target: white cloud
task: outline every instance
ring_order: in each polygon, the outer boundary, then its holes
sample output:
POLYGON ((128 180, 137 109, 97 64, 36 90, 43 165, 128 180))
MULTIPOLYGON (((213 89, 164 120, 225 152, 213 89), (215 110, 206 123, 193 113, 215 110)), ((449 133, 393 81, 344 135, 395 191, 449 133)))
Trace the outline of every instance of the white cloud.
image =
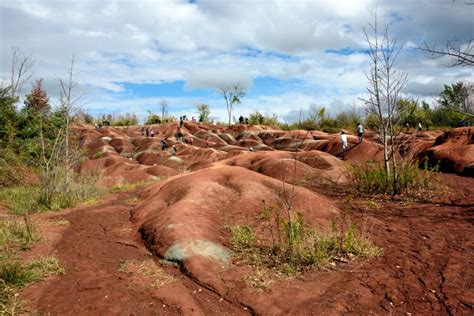
MULTIPOLYGON (((78 82, 88 87, 91 108, 104 100, 115 100, 117 109, 127 109, 120 105, 152 101, 147 99, 137 100, 123 94, 125 83, 157 83, 184 80, 187 88, 210 87, 238 82, 248 87, 256 77, 269 77, 284 80, 297 80, 302 83, 292 91, 268 93, 244 100, 241 111, 249 111, 253 108, 284 113, 313 103, 330 104, 337 99, 350 105, 363 90, 366 83, 364 71, 368 69, 368 58, 362 53, 343 55, 324 53, 328 49, 340 49, 349 47, 361 51, 366 45, 360 28, 372 20, 368 11, 377 1, 380 16, 389 23, 393 33, 406 48, 397 65, 410 76, 405 92, 415 95, 432 94, 445 83, 462 80, 474 80, 472 69, 448 68, 449 59, 427 59, 416 49, 423 40, 440 47, 449 39, 461 43, 472 37, 472 21, 474 6, 466 6, 463 1, 401 0, 397 1, 353 0, 329 1, 238 1, 198 0, 195 4, 182 0, 69 1, 63 0, 3 0, 0 4, 0 77, 8 78, 9 50, 13 45, 33 54, 36 60, 35 77, 44 77, 49 86, 65 73, 73 52, 77 58, 78 82)), ((189 107, 193 99, 185 99, 189 107)), ((107 103, 108 109, 115 106, 111 103, 107 103)), ((58 90, 51 88, 51 94, 58 90)), ((144 110, 137 106, 137 111, 144 110)))

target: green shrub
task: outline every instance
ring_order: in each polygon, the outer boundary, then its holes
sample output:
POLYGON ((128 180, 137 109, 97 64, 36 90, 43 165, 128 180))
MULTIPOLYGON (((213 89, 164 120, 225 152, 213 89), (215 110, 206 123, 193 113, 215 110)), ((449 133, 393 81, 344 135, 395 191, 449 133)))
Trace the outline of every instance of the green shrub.
POLYGON ((156 114, 149 112, 149 116, 148 114, 145 124, 146 125, 159 124, 157 123, 161 122, 161 117, 157 114, 156 114))
POLYGON ((231 235, 231 243, 237 248, 242 251, 250 248, 254 246, 256 241, 256 237, 251 227, 245 225, 243 226, 232 226, 230 227, 231 235))
MULTIPOLYGON (((388 175, 385 172, 384 166, 382 164, 375 162, 369 162, 361 166, 352 166, 351 179, 353 187, 360 193, 375 194, 392 193, 394 184, 392 171, 390 171, 388 175)), ((429 185, 432 178, 435 176, 438 169, 438 167, 430 168, 426 160, 423 164, 423 172, 420 171, 418 162, 409 161, 405 161, 397 164, 398 188, 399 194, 411 193, 415 193, 421 190, 429 189, 429 185)))
POLYGON ((231 233, 231 242, 235 251, 242 256, 249 264, 264 269, 274 269, 287 273, 294 273, 313 266, 323 266, 336 258, 343 257, 349 260, 354 257, 376 257, 382 254, 382 249, 370 242, 365 233, 358 230, 354 223, 348 224, 344 217, 339 227, 333 222, 332 226, 328 233, 317 232, 306 224, 301 213, 296 212, 291 219, 285 218, 281 209, 277 207, 269 207, 264 205, 262 210, 261 219, 266 223, 266 227, 272 239, 272 244, 268 245, 258 240, 251 226, 236 226, 230 227, 231 233))

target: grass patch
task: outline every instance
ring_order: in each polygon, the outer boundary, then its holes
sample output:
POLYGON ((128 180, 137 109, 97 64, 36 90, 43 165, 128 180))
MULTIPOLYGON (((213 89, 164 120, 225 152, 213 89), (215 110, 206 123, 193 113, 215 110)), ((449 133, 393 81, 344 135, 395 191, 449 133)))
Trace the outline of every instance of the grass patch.
POLYGON ((373 244, 367 237, 366 233, 348 220, 345 215, 340 221, 333 221, 327 232, 318 231, 306 225, 301 214, 297 212, 292 220, 286 219, 280 209, 275 207, 270 208, 264 206, 261 218, 266 222, 265 228, 271 236, 271 241, 259 239, 250 226, 233 226, 229 227, 233 249, 239 258, 253 267, 253 273, 247 277, 251 286, 259 290, 266 289, 274 278, 281 278, 281 274, 290 275, 315 267, 324 268, 335 262, 348 262, 358 257, 372 258, 382 255, 382 249, 373 244))
POLYGON ((253 269, 246 278, 246 282, 250 287, 254 288, 258 292, 263 291, 269 289, 272 282, 279 277, 271 270, 262 266, 258 266, 253 269))
POLYGON ((119 271, 120 272, 128 274, 131 278, 132 283, 139 285, 143 285, 146 287, 159 288, 165 285, 177 281, 174 277, 155 264, 155 263, 152 259, 148 259, 144 261, 130 260, 123 260, 120 262, 119 271))
POLYGON ((37 212, 42 209, 38 203, 40 195, 40 191, 39 187, 35 186, 25 186, 21 187, 0 188, 0 199, 3 205, 9 209, 9 213, 17 215, 22 215, 27 211, 31 213, 37 212))
POLYGON ((0 188, 0 200, 4 206, 8 208, 10 214, 19 215, 23 215, 27 212, 32 213, 40 212, 48 210, 57 210, 75 206, 80 202, 89 200, 93 201, 98 196, 105 194, 107 190, 101 188, 96 185, 97 178, 87 176, 83 177, 77 176, 77 179, 66 188, 56 190, 52 192, 46 201, 40 186, 17 187, 5 188, 0 188))
POLYGON ((18 313, 27 312, 19 297, 19 291, 27 284, 40 281, 51 275, 58 274, 64 274, 65 270, 60 265, 59 260, 53 257, 41 257, 30 262, 25 263, 12 259, 10 259, 0 262, 0 314, 14 315, 18 313))
POLYGON ((59 260, 53 257, 41 257, 26 263, 15 260, 6 260, 0 264, 0 277, 7 285, 20 287, 33 282, 37 282, 53 274, 64 274, 65 270, 60 265, 59 260))
POLYGON ((17 220, 16 218, 12 220, 4 220, 0 222, 0 251, 1 249, 0 259, 3 259, 7 257, 18 249, 25 250, 29 249, 31 246, 33 244, 39 239, 35 231, 34 225, 25 217, 23 222, 17 220))
MULTIPOLYGON (((352 186, 357 192, 365 194, 379 194, 392 193, 394 190, 394 180, 391 170, 387 176, 383 165, 377 162, 369 162, 361 166, 352 166, 351 175, 352 186)), ((399 194, 417 195, 421 192, 430 191, 432 188, 430 184, 437 173, 439 167, 430 168, 426 160, 422 165, 423 169, 420 169, 417 162, 408 161, 400 163, 397 167, 398 183, 398 190, 399 194)))
POLYGON ((133 183, 121 184, 116 185, 110 188, 110 192, 112 193, 116 193, 126 191, 132 190, 144 187, 160 180, 162 179, 156 179, 154 180, 149 180, 141 181, 133 183))

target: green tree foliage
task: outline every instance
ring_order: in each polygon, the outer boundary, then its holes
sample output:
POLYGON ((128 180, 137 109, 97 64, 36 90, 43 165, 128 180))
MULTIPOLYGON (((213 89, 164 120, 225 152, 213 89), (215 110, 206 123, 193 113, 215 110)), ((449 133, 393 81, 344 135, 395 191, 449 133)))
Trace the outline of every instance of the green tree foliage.
POLYGON ((132 113, 127 113, 123 114, 113 114, 103 115, 101 120, 98 121, 103 125, 106 125, 105 122, 108 122, 109 125, 114 126, 128 126, 137 125, 139 121, 137 115, 132 113))
POLYGON ((145 122, 145 125, 159 124, 161 122, 161 118, 158 114, 152 113, 152 112, 148 110, 148 114, 147 118, 145 122))
POLYGON ((459 122, 464 119, 464 115, 441 106, 440 106, 432 110, 431 117, 434 126, 447 127, 445 126, 454 127, 458 126, 459 122))
POLYGON ((16 127, 17 114, 15 106, 17 98, 11 96, 10 87, 6 87, 0 86, 0 140, 3 144, 0 144, 0 148, 6 148, 7 144, 12 142, 15 135, 16 127))
POLYGON ((444 85, 444 90, 440 94, 438 101, 439 105, 451 110, 459 113, 470 119, 474 119, 474 103, 472 95, 473 86, 474 85, 462 82, 458 82, 451 85, 444 85))
POLYGON ((39 113, 47 117, 51 109, 49 102, 49 98, 46 92, 42 87, 43 79, 38 79, 33 86, 33 88, 30 93, 26 97, 24 103, 27 110, 39 113))
POLYGON ((205 123, 209 121, 210 109, 208 105, 203 103, 197 105, 198 117, 199 122, 203 122, 205 123))
POLYGON ((418 126, 418 123, 420 123, 424 126, 433 126, 432 116, 432 112, 429 106, 426 102, 422 102, 421 106, 417 100, 409 99, 405 99, 403 98, 398 101, 398 106, 401 118, 400 123, 404 125, 407 124, 412 127, 418 126))
POLYGON ((267 114, 263 114, 258 111, 254 111, 250 114, 249 119, 249 123, 252 124, 256 125, 257 124, 262 125, 266 125, 277 126, 278 124, 278 118, 276 114, 271 115, 267 114))

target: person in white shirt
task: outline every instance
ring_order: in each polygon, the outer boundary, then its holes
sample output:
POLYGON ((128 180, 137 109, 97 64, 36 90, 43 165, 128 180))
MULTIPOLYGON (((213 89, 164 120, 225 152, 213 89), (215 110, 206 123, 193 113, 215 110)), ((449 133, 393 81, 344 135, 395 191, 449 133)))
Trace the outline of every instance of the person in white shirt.
POLYGON ((363 135, 364 131, 363 127, 359 122, 357 127, 358 137, 359 143, 361 143, 363 139, 363 135))
POLYGON ((341 134, 342 149, 343 151, 347 149, 348 147, 347 140, 347 136, 343 130, 341 134))

